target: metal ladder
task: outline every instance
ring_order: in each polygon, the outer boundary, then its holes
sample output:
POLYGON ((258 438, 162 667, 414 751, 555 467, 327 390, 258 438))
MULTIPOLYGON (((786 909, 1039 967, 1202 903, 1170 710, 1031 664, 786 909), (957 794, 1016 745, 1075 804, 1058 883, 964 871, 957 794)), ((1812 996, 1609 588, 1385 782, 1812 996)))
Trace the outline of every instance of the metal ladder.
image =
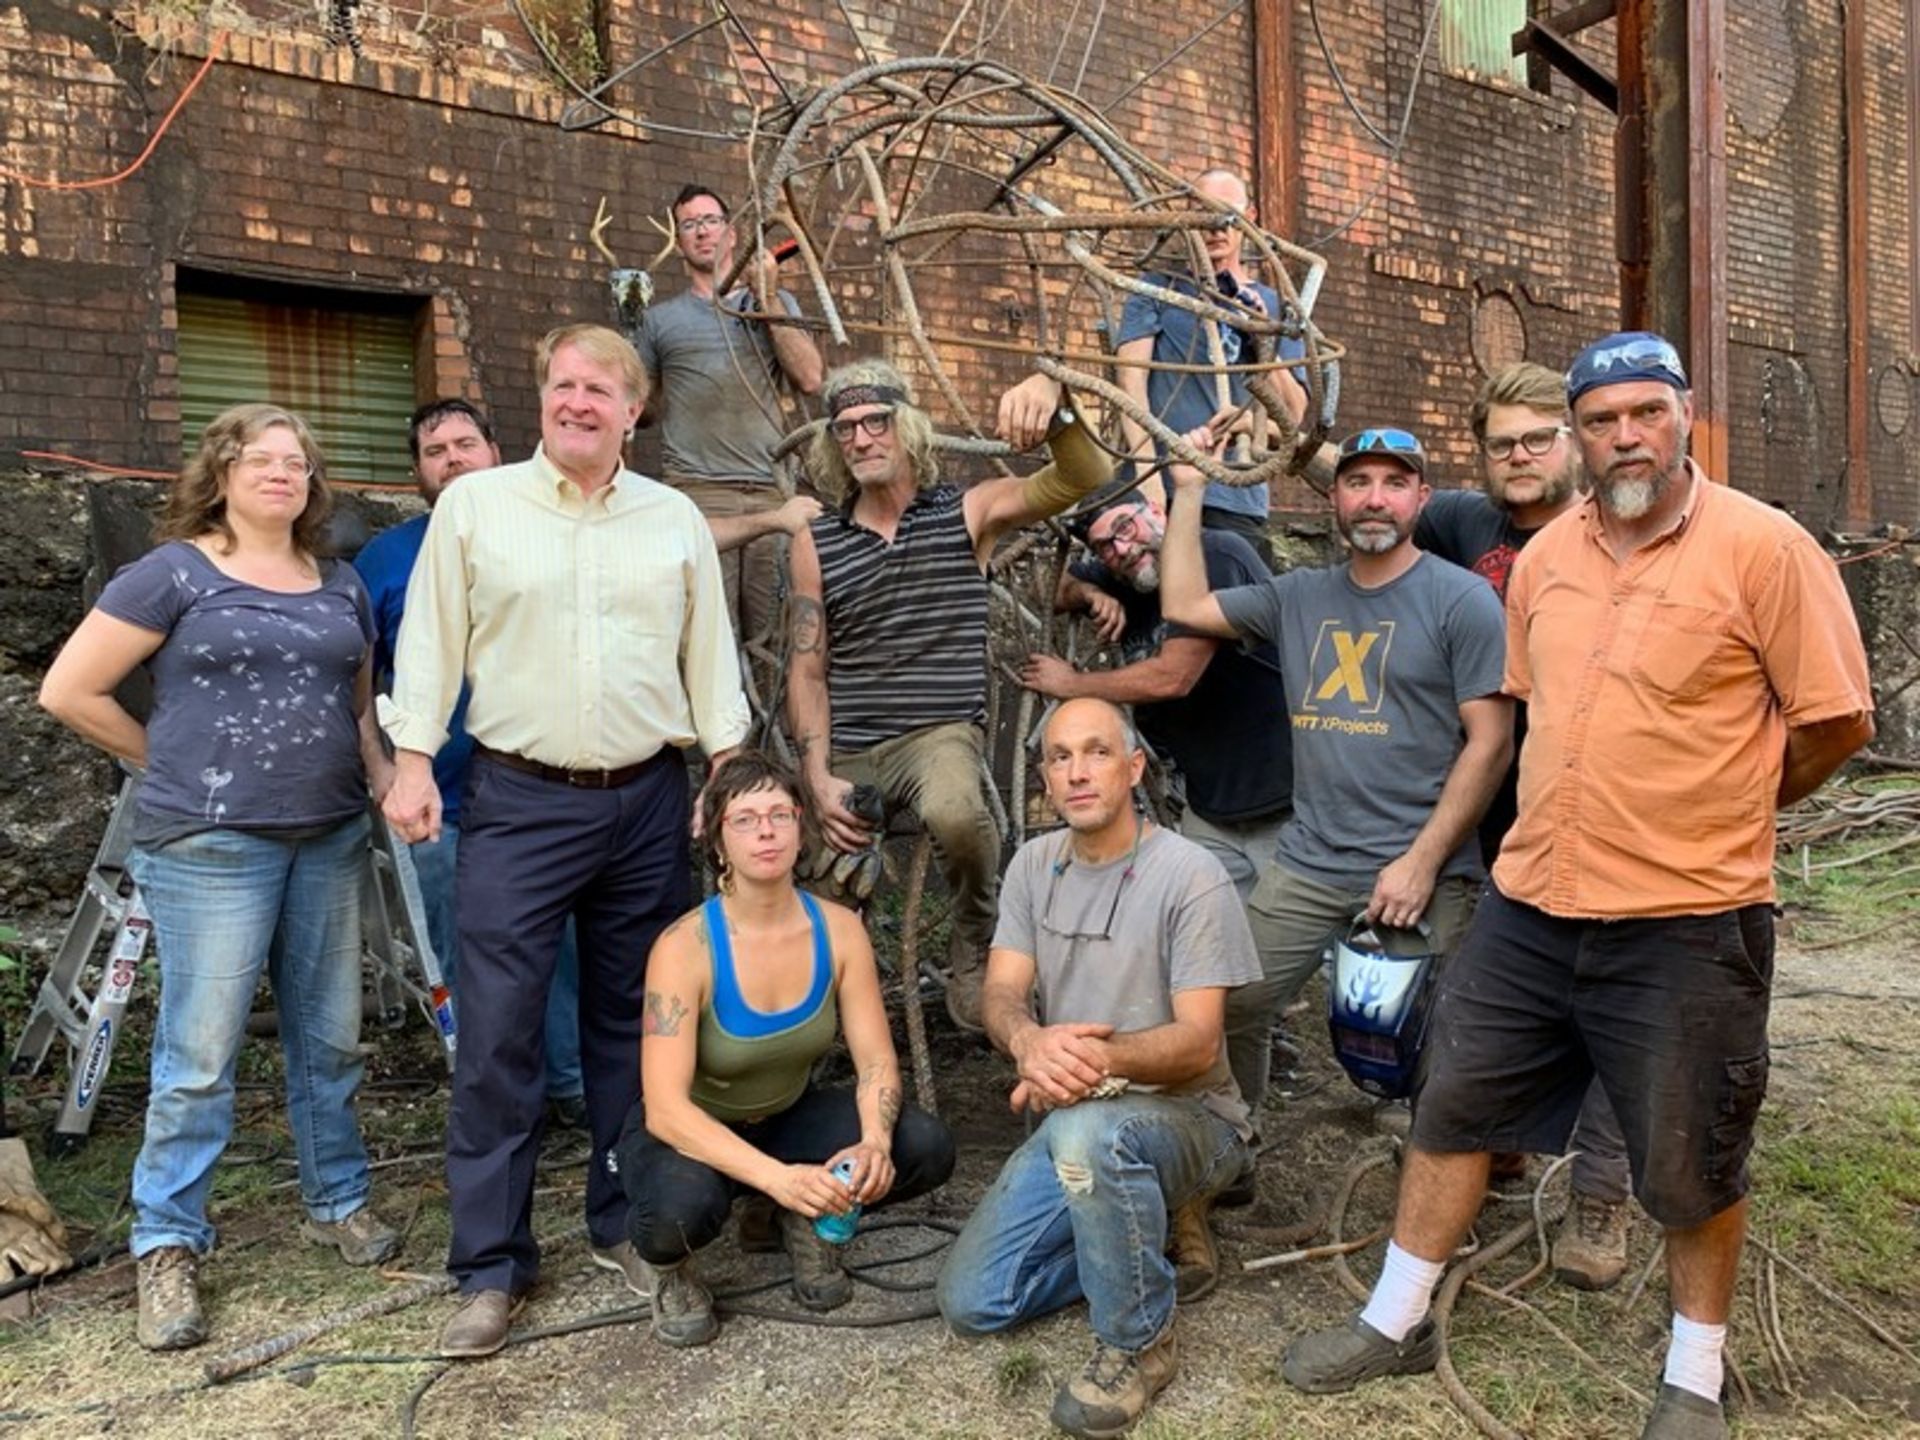
MULTIPOLYGON (((128 770, 85 882, 83 892, 10 1059, 9 1074, 20 1078, 38 1073, 57 1038, 67 1041, 69 1084, 47 1144, 50 1156, 72 1155, 85 1145, 141 963, 152 940, 152 921, 125 865, 132 841, 138 772, 128 770), (114 938, 94 965, 101 938, 109 932, 114 938), (90 995, 85 984, 91 978, 97 987, 90 995)), ((408 847, 396 844, 375 807, 362 901, 363 951, 382 1021, 391 1028, 404 1022, 406 1001, 413 1000, 434 1024, 451 1070, 455 1051, 455 1025, 451 998, 426 930, 425 911, 408 847)))

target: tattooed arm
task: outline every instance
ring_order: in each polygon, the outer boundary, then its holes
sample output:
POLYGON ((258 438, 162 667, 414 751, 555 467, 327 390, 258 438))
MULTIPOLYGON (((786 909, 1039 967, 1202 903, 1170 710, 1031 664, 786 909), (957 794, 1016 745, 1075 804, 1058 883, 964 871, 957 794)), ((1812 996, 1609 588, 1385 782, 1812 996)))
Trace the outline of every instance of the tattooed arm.
POLYGON ((822 902, 829 919, 834 958, 838 969, 838 1005, 841 1023, 858 1078, 855 1097, 861 1125, 861 1140, 827 1160, 829 1168, 844 1157, 854 1162, 853 1190, 861 1203, 872 1204, 887 1195, 896 1178, 891 1157, 894 1127, 903 1107, 902 1082, 871 944, 858 915, 843 907, 822 902))
POLYGON ((809 530, 795 535, 790 555, 788 723, 801 759, 802 775, 824 837, 834 848, 848 853, 866 847, 871 837, 867 826, 845 806, 852 783, 831 773, 831 708, 828 684, 829 643, 819 558, 809 530))

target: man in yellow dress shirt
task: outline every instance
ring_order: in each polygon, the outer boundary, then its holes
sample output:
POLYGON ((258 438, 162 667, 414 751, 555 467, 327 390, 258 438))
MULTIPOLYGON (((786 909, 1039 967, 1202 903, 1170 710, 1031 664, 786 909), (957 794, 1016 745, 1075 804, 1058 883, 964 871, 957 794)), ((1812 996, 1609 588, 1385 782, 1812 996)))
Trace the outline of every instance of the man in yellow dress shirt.
POLYGON ((536 351, 542 443, 530 461, 468 476, 437 505, 408 590, 388 731, 399 753, 385 815, 407 841, 433 837, 441 811, 430 768, 464 677, 472 686, 466 725, 476 744, 464 804, 457 884, 462 961, 459 1048, 446 1144, 452 1224, 449 1264, 463 1299, 441 1336, 441 1353, 464 1358, 496 1352, 539 1266, 529 1218, 543 1104, 542 1016, 563 924, 573 914, 579 935, 582 1060, 593 1155, 585 1206, 595 1262, 633 1277, 640 1272, 624 1235, 625 1199, 608 1163, 623 1119, 637 1095, 645 958, 657 933, 690 905, 688 784, 680 750, 697 743, 716 760, 740 744, 750 725, 713 537, 691 500, 622 466, 621 449, 645 402, 646 376, 631 345, 608 328, 576 324, 549 332, 536 351))

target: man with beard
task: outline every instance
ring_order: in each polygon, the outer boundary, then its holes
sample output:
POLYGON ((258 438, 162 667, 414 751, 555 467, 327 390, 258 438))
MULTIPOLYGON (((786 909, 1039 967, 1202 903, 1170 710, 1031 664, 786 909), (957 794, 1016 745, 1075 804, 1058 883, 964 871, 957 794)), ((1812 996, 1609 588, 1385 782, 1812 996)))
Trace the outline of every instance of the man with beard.
POLYGON ((1286 1352, 1285 1378, 1315 1394, 1344 1390, 1373 1377, 1430 1370, 1437 1359, 1430 1293, 1480 1208, 1493 1150, 1558 1151, 1596 1074, 1623 1123, 1638 1202, 1663 1229, 1674 1316, 1662 1383, 1642 1440, 1722 1440, 1728 1433, 1721 1402, 1724 1339, 1748 1212, 1747 1156, 1767 1079, 1775 811, 1811 792, 1874 732, 1867 661, 1835 564, 1791 517, 1712 480, 1686 458, 1693 404, 1676 351, 1657 335, 1632 331, 1598 341, 1578 355, 1568 376, 1574 431, 1594 490, 1574 514, 1544 531, 1518 558, 1510 587, 1506 691, 1530 705, 1532 728, 1522 763, 1520 808, 1466 942, 1443 980, 1432 1025, 1449 1043, 1434 1049, 1403 1169, 1393 1243, 1366 1308, 1346 1324, 1299 1339, 1286 1352))
MULTIPOLYGON (((1565 376, 1524 360, 1501 370, 1483 384, 1470 411, 1470 425, 1483 459, 1484 493, 1464 490, 1435 493, 1415 529, 1416 543, 1429 552, 1485 576, 1504 601, 1512 566, 1521 549, 1549 522, 1575 506, 1579 468, 1568 416, 1565 376)), ((1556 1277, 1583 1290, 1604 1290, 1619 1282, 1627 1261, 1630 1177, 1623 1135, 1602 1087, 1593 1085, 1572 1139, 1571 1205, 1554 1241, 1551 1258, 1556 1277)), ((1517 813, 1518 761, 1509 768, 1479 827, 1484 861, 1491 868, 1517 813)), ((1495 1159, 1495 1177, 1524 1174, 1525 1156, 1506 1154, 1495 1159)), ((1515 716, 1516 756, 1526 734, 1526 706, 1518 705, 1515 716)))
MULTIPOLYGON (((1022 684, 1053 699, 1093 697, 1131 706, 1140 731, 1165 763, 1178 770, 1184 802, 1178 830, 1221 860, 1243 901, 1251 894, 1259 869, 1273 859, 1281 826, 1290 812, 1293 776, 1291 738, 1285 724, 1286 694, 1277 652, 1271 643, 1240 647, 1172 625, 1161 615, 1159 559, 1167 525, 1161 507, 1132 486, 1124 464, 1111 500, 1082 516, 1076 527, 1093 554, 1062 574, 1055 601, 1061 610, 1088 610, 1102 640, 1119 642, 1125 663, 1113 669, 1079 671, 1058 656, 1031 654, 1022 670, 1022 684)), ((1244 538, 1224 530, 1203 530, 1201 538, 1209 585, 1216 591, 1263 581, 1270 573, 1244 538)))
POLYGON ((1202 849, 1153 825, 1132 800, 1146 760, 1117 706, 1081 698, 1059 706, 1043 732, 1043 765, 1048 799, 1067 826, 1023 845, 1009 866, 984 990, 987 1031, 1019 1071, 1009 1103, 1037 1120, 955 1240, 938 1282, 938 1304, 949 1325, 963 1337, 1002 1332, 1085 1299, 1096 1344, 1087 1365, 1056 1393, 1051 1419, 1070 1435, 1115 1437, 1129 1427, 1178 1370, 1176 1269, 1163 1255, 1168 1213, 1216 1190, 1246 1167, 1251 1126, 1220 1049, 1226 997, 1259 973, 1245 917, 1222 866, 1202 849))
POLYGON ((1207 636, 1275 642, 1286 677, 1295 764, 1294 813, 1280 831, 1276 861, 1261 874, 1248 904, 1262 965, 1263 979, 1234 993, 1226 1017, 1227 1052, 1241 1091, 1257 1114, 1267 1086, 1272 1021, 1318 967, 1329 936, 1360 918, 1374 927, 1393 954, 1447 953, 1464 929, 1483 870, 1475 828, 1511 756, 1511 701, 1499 693, 1505 629, 1497 598, 1478 578, 1424 555, 1412 542, 1413 528, 1428 497, 1422 445, 1405 429, 1360 430, 1340 444, 1332 496, 1335 522, 1351 551, 1348 562, 1327 569, 1295 570, 1254 585, 1209 593, 1193 500, 1200 478, 1183 468, 1162 552, 1162 610, 1168 620, 1207 636))
MULTIPOLYGON (((443 399, 419 407, 410 419, 408 433, 417 489, 430 511, 382 531, 352 561, 368 590, 375 625, 374 682, 382 694, 390 693, 408 586, 435 505, 446 488, 463 475, 499 466, 500 456, 490 422, 476 407, 460 399, 443 399)), ((432 776, 443 799, 440 838, 410 845, 431 942, 449 988, 457 986, 459 955, 455 875, 458 851, 459 807, 473 747, 464 725, 468 696, 464 684, 448 724, 449 738, 432 759, 432 776)), ((563 940, 546 1012, 546 1084, 551 1118, 566 1129, 586 1129, 577 1021, 578 981, 575 943, 570 928, 563 940)))
POLYGON ((774 473, 772 453, 787 429, 782 410, 785 393, 815 394, 825 370, 818 348, 803 328, 773 320, 745 319, 747 312, 800 316, 796 297, 777 286, 777 262, 764 251, 747 267, 740 287, 722 298, 717 289, 733 266, 738 236, 724 201, 705 186, 687 185, 670 209, 689 285, 683 293, 647 309, 636 344, 649 378, 649 402, 640 423, 661 423, 663 480, 692 499, 715 530, 730 617, 742 643, 764 639, 777 621, 780 565, 787 539, 820 512, 810 496, 783 501, 774 473))
POLYGON ((828 854, 861 852, 874 842, 873 822, 850 806, 857 785, 876 789, 888 807, 910 806, 933 839, 954 902, 946 1006, 956 1025, 979 1030, 979 984, 992 928, 1001 837, 982 788, 987 682, 988 562, 1001 536, 1063 510, 1110 478, 1111 465, 1052 380, 1035 374, 1006 392, 999 403, 998 431, 1018 451, 1047 442, 1053 462, 1031 476, 1002 476, 961 490, 941 481, 933 426, 896 369, 881 360, 865 360, 837 368, 822 389, 829 420, 807 452, 810 474, 835 505, 793 542, 788 719, 828 854))

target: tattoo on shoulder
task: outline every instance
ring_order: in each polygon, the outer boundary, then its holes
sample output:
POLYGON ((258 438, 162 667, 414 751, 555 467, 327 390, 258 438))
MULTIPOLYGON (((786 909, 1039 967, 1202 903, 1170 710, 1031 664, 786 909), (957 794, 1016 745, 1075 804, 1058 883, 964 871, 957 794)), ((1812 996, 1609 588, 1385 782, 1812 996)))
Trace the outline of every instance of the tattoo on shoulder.
POLYGON ((793 595, 790 599, 790 633, 791 649, 794 654, 812 654, 821 652, 824 635, 824 612, 821 602, 809 596, 793 595))
POLYGON ((645 992, 643 1022, 643 1035, 657 1035, 668 1038, 678 1036, 683 1018, 687 1013, 687 1007, 678 995, 666 995, 650 989, 645 992))

